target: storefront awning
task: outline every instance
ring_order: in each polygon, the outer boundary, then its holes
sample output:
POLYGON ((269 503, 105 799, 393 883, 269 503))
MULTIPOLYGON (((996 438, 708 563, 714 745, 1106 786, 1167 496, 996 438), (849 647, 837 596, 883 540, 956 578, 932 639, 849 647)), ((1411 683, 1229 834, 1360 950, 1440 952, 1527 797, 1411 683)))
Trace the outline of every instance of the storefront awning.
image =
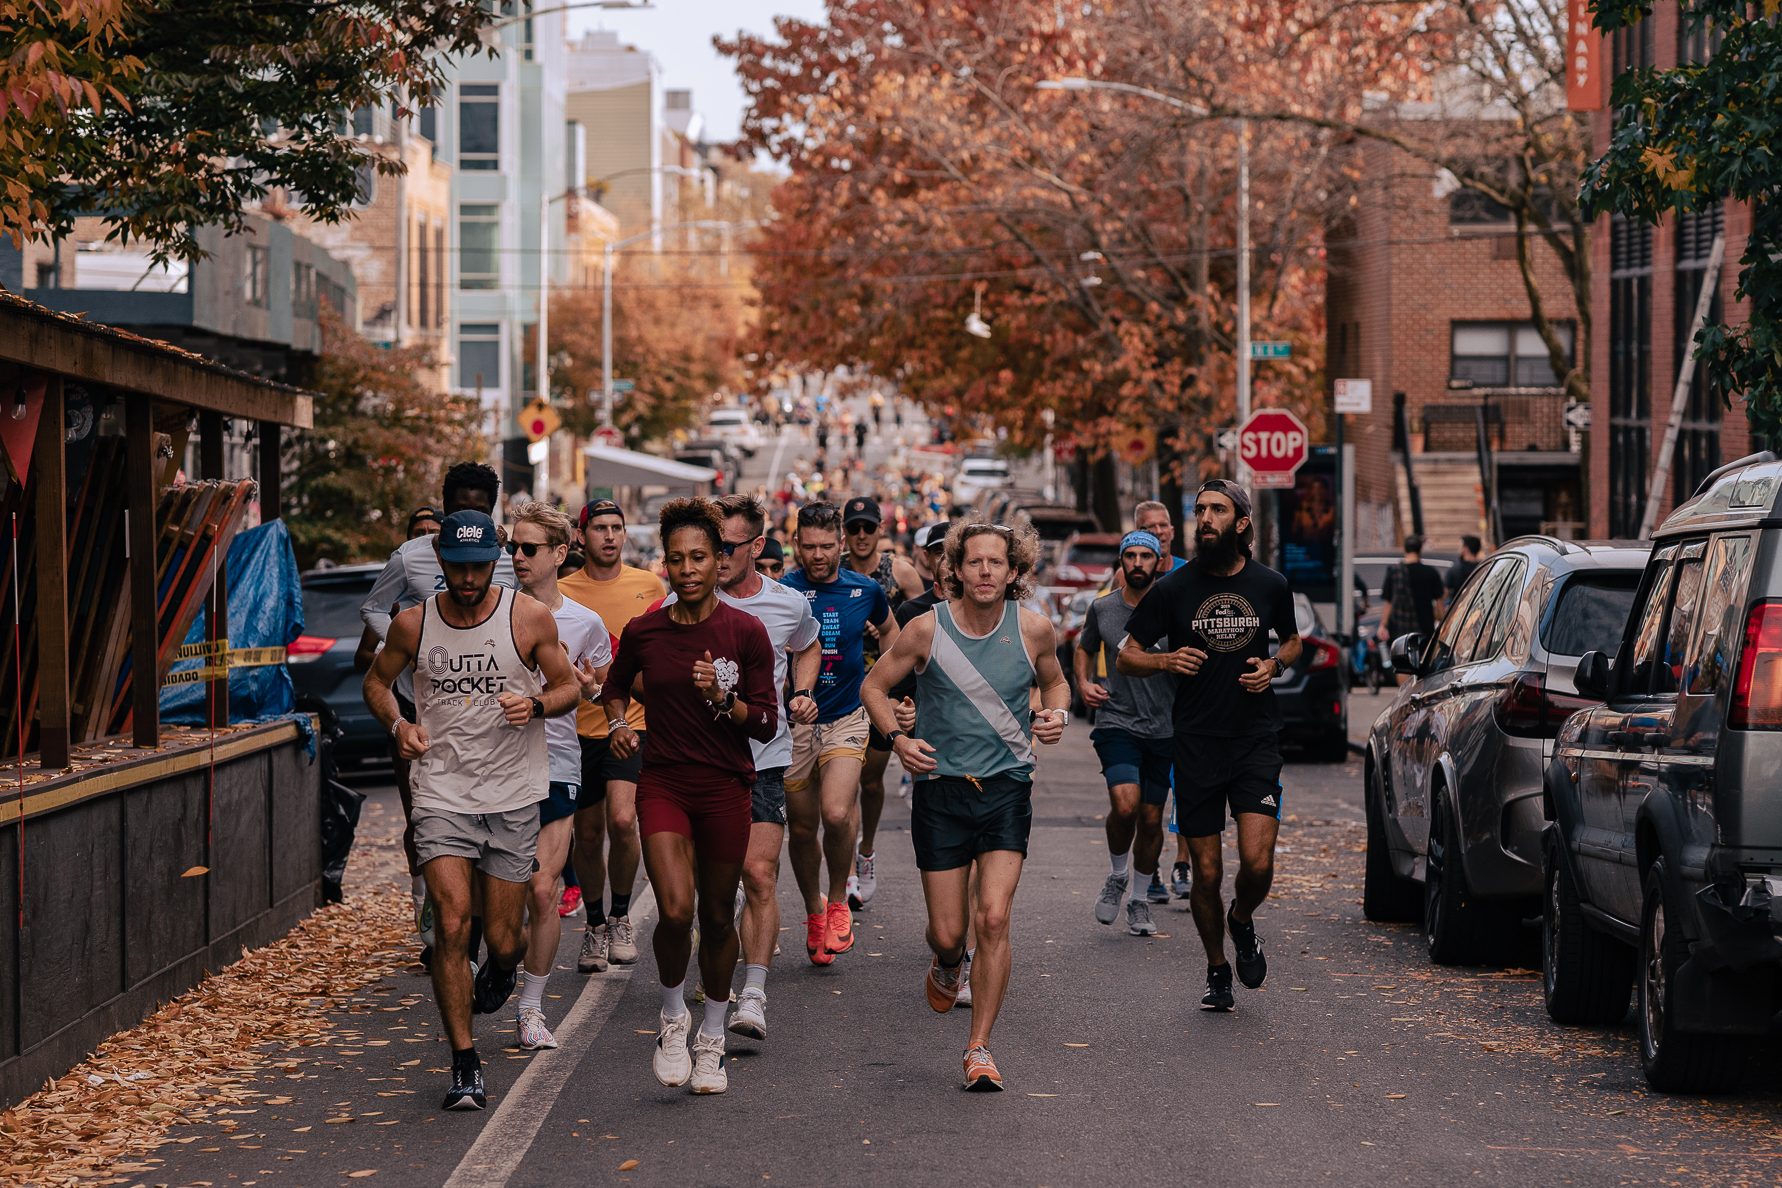
POLYGON ((658 457, 637 451, 594 444, 584 447, 584 454, 588 461, 590 483, 595 486, 654 486, 691 489, 714 482, 718 473, 713 469, 658 457))

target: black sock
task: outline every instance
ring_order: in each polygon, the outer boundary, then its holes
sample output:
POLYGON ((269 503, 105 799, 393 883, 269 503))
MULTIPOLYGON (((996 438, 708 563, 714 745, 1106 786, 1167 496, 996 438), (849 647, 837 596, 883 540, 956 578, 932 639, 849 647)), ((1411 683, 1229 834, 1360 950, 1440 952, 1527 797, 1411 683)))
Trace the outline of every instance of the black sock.
POLYGON ((483 928, 481 918, 477 916, 472 916, 470 922, 468 952, 470 960, 477 961, 480 953, 483 933, 483 928))
POLYGON ((454 1072, 462 1072, 466 1074, 474 1073, 480 1070, 480 1058, 476 1049, 472 1046, 466 1049, 453 1051, 452 1058, 452 1065, 454 1072))
POLYGON ((606 918, 604 914, 604 902, 602 898, 597 897, 591 900, 584 899, 587 914, 586 918, 592 924, 604 923, 606 918))
POLYGON ((631 893, 622 894, 615 892, 612 898, 611 916, 615 918, 623 918, 628 916, 629 906, 631 899, 631 893))

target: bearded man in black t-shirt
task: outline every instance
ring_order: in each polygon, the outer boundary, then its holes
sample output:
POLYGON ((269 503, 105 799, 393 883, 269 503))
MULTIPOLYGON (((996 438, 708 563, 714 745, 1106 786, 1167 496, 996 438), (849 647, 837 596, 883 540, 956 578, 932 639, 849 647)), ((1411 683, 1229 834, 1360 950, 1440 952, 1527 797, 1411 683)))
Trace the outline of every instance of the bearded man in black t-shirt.
POLYGON ((1250 558, 1251 504, 1248 492, 1229 480, 1213 479, 1199 488, 1194 507, 1196 553, 1192 562, 1161 578, 1133 613, 1116 662, 1120 672, 1140 677, 1168 671, 1179 675, 1173 704, 1175 789, 1178 831, 1188 839, 1193 863, 1191 909, 1208 957, 1207 985, 1201 1008, 1226 1012, 1233 1008, 1232 969, 1224 953, 1225 930, 1232 932, 1238 977, 1251 989, 1261 986, 1268 970, 1252 915, 1270 891, 1281 808, 1280 714, 1272 681, 1299 659, 1302 649, 1286 578, 1250 558), (1227 806, 1236 824, 1240 865, 1229 915, 1222 901, 1222 836, 1227 806), (1154 654, 1145 649, 1166 636, 1175 648, 1154 654), (1269 632, 1280 642, 1271 655, 1269 632))

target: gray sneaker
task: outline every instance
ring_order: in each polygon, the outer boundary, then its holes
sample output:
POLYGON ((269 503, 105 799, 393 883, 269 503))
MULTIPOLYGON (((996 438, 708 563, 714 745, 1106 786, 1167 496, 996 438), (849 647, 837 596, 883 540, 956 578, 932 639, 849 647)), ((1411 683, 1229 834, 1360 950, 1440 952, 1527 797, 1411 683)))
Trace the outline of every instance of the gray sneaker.
POLYGON ((1152 936, 1156 930, 1151 913, 1150 906, 1144 899, 1134 898, 1127 902, 1127 925, 1129 933, 1136 936, 1152 936))
POLYGON ((583 929, 583 937, 578 957, 577 968, 580 973, 604 972, 608 968, 609 960, 608 948, 609 942, 609 930, 606 924, 595 925, 591 924, 583 929))
POLYGON ((607 923, 610 936, 610 945, 609 952, 611 963, 619 965, 627 965, 636 963, 638 959, 638 951, 635 941, 633 925, 628 915, 620 917, 609 917, 607 923))
POLYGON ((1120 905, 1125 898, 1128 881, 1128 877, 1109 874, 1095 906, 1095 919, 1103 925, 1111 925, 1118 916, 1120 905))

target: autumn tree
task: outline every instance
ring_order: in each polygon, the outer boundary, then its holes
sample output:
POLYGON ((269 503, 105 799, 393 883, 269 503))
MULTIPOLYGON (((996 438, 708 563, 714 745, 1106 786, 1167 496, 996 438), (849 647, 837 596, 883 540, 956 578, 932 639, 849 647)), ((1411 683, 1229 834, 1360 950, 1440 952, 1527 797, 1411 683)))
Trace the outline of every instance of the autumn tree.
POLYGON ((380 560, 404 539, 407 512, 420 504, 438 505, 443 470, 461 459, 483 457, 487 451, 476 401, 433 390, 418 377, 435 372, 437 363, 425 347, 383 349, 365 340, 326 305, 322 313, 323 352, 307 387, 315 392, 313 429, 297 436, 284 450, 288 506, 286 517, 300 565, 308 566, 321 558, 342 562, 380 560))
POLYGON ((413 110, 440 93, 447 57, 481 51, 480 31, 494 16, 483 0, 324 0, 313 3, 244 2, 240 0, 0 0, 0 196, 0 229, 14 240, 66 234, 78 214, 102 213, 113 239, 144 241, 159 257, 199 257, 195 226, 241 227, 246 209, 277 187, 299 195, 305 214, 330 223, 346 217, 361 188, 361 170, 400 171, 400 162, 378 156, 346 134, 345 116, 355 109, 394 103, 413 110))

